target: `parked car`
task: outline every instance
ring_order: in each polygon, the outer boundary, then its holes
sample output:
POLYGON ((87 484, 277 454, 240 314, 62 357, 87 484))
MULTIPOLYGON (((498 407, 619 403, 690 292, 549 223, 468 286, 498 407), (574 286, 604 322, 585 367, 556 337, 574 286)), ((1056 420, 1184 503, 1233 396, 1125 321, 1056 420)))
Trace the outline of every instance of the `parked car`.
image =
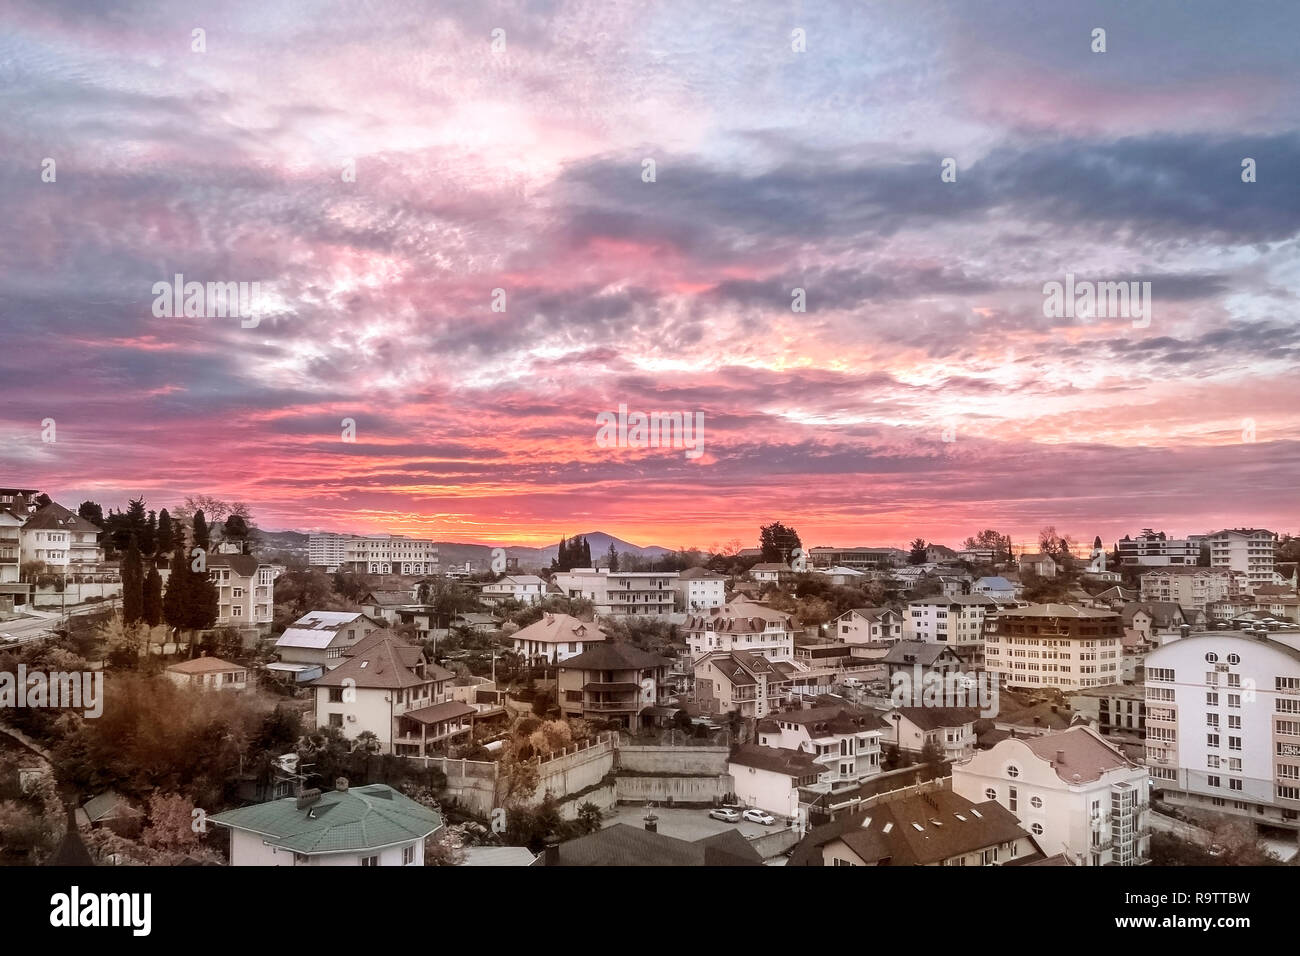
POLYGON ((735 810, 723 807, 719 807, 709 811, 708 817, 730 823, 738 823, 741 819, 741 814, 735 810))
POLYGON ((843 682, 844 686, 853 688, 863 687, 863 682, 854 677, 846 677, 843 682))
POLYGON ((743 819, 747 821, 760 824, 765 826, 769 826, 775 823, 775 818, 771 815, 759 809, 752 808, 744 811, 742 815, 743 819))
POLYGON ((6 632, 0 632, 0 639, 6 642, 10 642, 17 641, 18 637, 6 632))

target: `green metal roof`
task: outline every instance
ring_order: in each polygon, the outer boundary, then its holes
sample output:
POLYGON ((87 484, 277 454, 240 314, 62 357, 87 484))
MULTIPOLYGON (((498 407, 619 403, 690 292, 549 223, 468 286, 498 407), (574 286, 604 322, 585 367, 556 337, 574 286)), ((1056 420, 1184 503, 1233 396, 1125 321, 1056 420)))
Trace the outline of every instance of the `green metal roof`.
POLYGON ((382 783, 340 791, 328 791, 309 807, 297 808, 297 798, 291 797, 221 813, 208 818, 215 824, 260 834, 268 844, 304 854, 324 854, 377 848, 424 838, 442 826, 443 821, 439 813, 421 805, 382 783))

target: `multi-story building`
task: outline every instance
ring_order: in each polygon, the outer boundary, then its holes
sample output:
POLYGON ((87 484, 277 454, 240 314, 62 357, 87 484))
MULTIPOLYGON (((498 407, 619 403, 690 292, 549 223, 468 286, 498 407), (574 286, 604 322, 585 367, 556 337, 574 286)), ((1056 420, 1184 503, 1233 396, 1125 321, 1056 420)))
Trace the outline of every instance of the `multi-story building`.
POLYGON ((273 617, 275 572, 272 566, 251 555, 233 554, 210 554, 207 558, 207 568, 218 594, 218 613, 216 625, 223 627, 255 627, 260 630, 269 629, 273 617))
POLYGON ((693 612, 725 606, 725 588, 728 577, 699 566, 689 568, 681 572, 674 583, 676 593, 675 600, 675 610, 693 612))
POLYGON ((829 625, 837 639, 847 644, 882 643, 893 644, 903 639, 903 616, 891 607, 852 608, 833 620, 829 625))
POLYGON ((721 608, 712 608, 706 613, 688 616, 682 628, 693 659, 715 650, 740 650, 761 654, 774 661, 792 661, 794 656, 794 637, 798 628, 796 622, 789 614, 745 600, 736 599, 721 608))
POLYGON ((752 566, 749 572, 752 579, 757 582, 778 584, 792 577, 794 572, 789 565, 782 563, 760 563, 752 566))
POLYGON ((758 653, 735 649, 710 651, 694 660, 694 685, 690 699, 698 712, 717 715, 735 713, 745 719, 761 719, 781 709, 794 692, 796 669, 792 663, 772 661, 758 653))
MULTIPOLYGON (((439 566, 439 550, 431 540, 390 534, 348 536, 344 542, 321 540, 319 554, 336 556, 340 542, 344 550, 340 569, 372 574, 420 575, 437 573, 439 566)), ((311 551, 311 539, 309 539, 309 554, 311 551)))
POLYGON ((1119 615, 1113 611, 1056 604, 1044 604, 1003 610, 986 628, 985 668, 996 675, 1005 687, 1054 687, 1066 690, 1118 683, 1121 675, 1123 633, 1119 615))
POLYGON ((1015 583, 1002 576, 987 576, 979 578, 972 584, 971 593, 988 597, 1000 604, 1014 603, 1020 590, 1015 583))
POLYGON ((1224 632, 1196 634, 1170 642, 1149 653, 1146 662, 1146 761, 1155 785, 1169 803, 1218 812, 1276 826, 1300 829, 1300 648, 1300 637, 1292 633, 1224 632))
POLYGON ((21 529, 22 561, 43 561, 52 573, 61 574, 97 573, 102 568, 103 552, 98 543, 98 537, 102 529, 59 504, 51 502, 28 516, 21 529))
POLYGON ((552 582, 567 596, 587 599, 592 602, 597 616, 636 616, 661 617, 671 615, 674 610, 678 572, 627 572, 585 568, 553 574, 552 582))
POLYGON ((1121 751, 1090 728, 1081 726, 1027 738, 1009 738, 952 767, 952 791, 971 800, 993 800, 1014 814, 1046 853, 1066 853, 1077 866, 1141 865, 1149 861, 1149 791, 1147 769, 1125 757, 1121 751))
POLYGON ((14 584, 19 582, 22 557, 22 539, 21 530, 24 520, 16 514, 0 509, 0 584, 14 584))
POLYGON ((558 670, 559 706, 564 717, 617 722, 626 729, 634 730, 653 720, 651 710, 668 704, 666 677, 670 663, 667 659, 625 643, 604 642, 563 661, 558 670))
POLYGON ((348 559, 348 545, 354 536, 349 534, 314 532, 309 535, 308 548, 309 564, 314 567, 321 567, 330 572, 336 571, 345 565, 348 559))
POLYGON ((812 788, 829 772, 824 763, 817 762, 810 752, 764 745, 746 744, 729 757, 728 766, 737 799, 746 806, 758 808, 773 814, 792 819, 798 819, 802 788, 812 788))
POLYGON ((914 599, 908 603, 903 621, 903 639, 931 643, 948 643, 969 664, 977 666, 983 663, 986 615, 999 609, 993 598, 980 594, 950 596, 939 595, 914 599))
POLYGON ((1021 574, 1032 574, 1042 577, 1054 577, 1058 569, 1057 561, 1051 556, 1043 553, 1027 553, 1021 555, 1018 562, 1018 566, 1021 574))
POLYGON ((1274 563, 1277 535, 1273 532, 1264 529, 1241 528, 1223 530, 1205 537, 1210 547, 1211 568, 1227 568, 1246 574, 1251 592, 1258 586, 1274 583, 1274 563))
POLYGON ((757 735, 760 746, 807 752, 826 771, 808 788, 823 793, 837 786, 857 783, 881 772, 881 740, 886 726, 875 711, 836 705, 799 710, 784 710, 771 713, 757 724, 757 735))
POLYGON ((444 752, 451 743, 469 740, 475 707, 455 699, 449 688, 454 675, 450 671, 426 660, 422 647, 409 644, 389 631, 376 631, 344 651, 344 662, 312 683, 315 693, 315 724, 338 728, 346 739, 355 740, 363 733, 373 733, 381 752, 400 755, 426 756, 444 752))
POLYGON ((531 605, 542 600, 546 592, 547 584, 540 576, 528 574, 503 575, 499 580, 484 585, 481 593, 484 601, 491 602, 510 599, 531 605))
POLYGON ((1163 532, 1156 532, 1151 529, 1144 529, 1135 539, 1126 536, 1115 543, 1122 567, 1196 566, 1198 560, 1202 536, 1196 535, 1183 539, 1170 538, 1163 532))
POLYGON ((908 553, 900 549, 884 547, 880 548, 862 547, 848 548, 814 547, 809 550, 810 562, 819 567, 826 567, 838 565, 861 570, 882 570, 891 568, 906 561, 908 553))
POLYGON ((1145 737, 1145 687, 1140 684, 1114 684, 1083 689, 1068 698, 1069 705, 1076 713, 1091 721, 1101 735, 1111 741, 1119 743, 1138 743, 1145 737))
POLYGON ((510 638, 514 651, 529 661, 541 661, 554 664, 578 656, 601 642, 606 641, 607 637, 603 630, 594 622, 585 622, 566 614, 546 612, 541 619, 515 632, 510 638))
POLYGON ((1142 573, 1140 580, 1140 594, 1142 602, 1169 602, 1184 607, 1204 611, 1212 604, 1237 597, 1248 592, 1248 582, 1243 574, 1227 568, 1211 568, 1174 565, 1142 573))

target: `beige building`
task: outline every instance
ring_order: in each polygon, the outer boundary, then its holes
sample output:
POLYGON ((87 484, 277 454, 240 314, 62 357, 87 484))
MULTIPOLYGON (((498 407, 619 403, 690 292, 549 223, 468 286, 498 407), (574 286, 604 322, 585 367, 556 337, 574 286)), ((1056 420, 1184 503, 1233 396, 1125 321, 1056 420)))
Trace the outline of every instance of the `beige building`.
POLYGON ((597 616, 633 616, 664 617, 673 613, 677 592, 678 572, 618 572, 602 569, 579 569, 553 574, 552 582, 567 596, 584 598, 592 602, 597 616))
POLYGON ((998 676, 1004 687, 1054 687, 1068 690, 1119 683, 1122 666, 1122 630, 1119 615, 1113 611, 1056 604, 1044 604, 1004 610, 986 626, 985 668, 998 676))
POLYGON ((530 661, 541 661, 556 663, 581 654, 607 639, 603 630, 593 622, 585 622, 566 614, 546 612, 541 619, 515 632, 510 638, 514 651, 530 661))
POLYGON ((1141 601, 1152 603, 1171 603, 1187 608, 1205 611, 1210 604, 1231 599, 1248 592, 1248 582, 1243 574, 1227 568, 1206 568, 1191 566, 1170 566, 1145 572, 1140 579, 1141 601))
POLYGON ((260 630, 269 629, 273 618, 275 570, 271 564, 259 561, 255 556, 239 554, 209 554, 206 559, 209 575, 218 591, 218 613, 216 625, 220 627, 254 627, 260 630))
POLYGON ((890 607, 852 608, 833 620, 829 626, 837 639, 847 644, 861 644, 872 643, 893 644, 903 639, 903 616, 890 607))
POLYGON ((164 672, 168 679, 179 686, 201 689, 243 691, 248 685, 248 672, 245 666, 228 662, 214 657, 202 657, 172 664, 165 668, 164 672))
POLYGON ((1215 568, 1227 568, 1246 575, 1251 593, 1258 586, 1274 583, 1274 564, 1277 535, 1269 530, 1249 528, 1223 530, 1205 537, 1210 547, 1211 566, 1215 568))
POLYGON ((693 659, 713 651, 739 650, 762 655, 774 661, 792 661, 794 657, 794 638, 799 626, 789 614, 743 599, 735 599, 724 607, 711 609, 706 613, 690 615, 682 627, 693 659))

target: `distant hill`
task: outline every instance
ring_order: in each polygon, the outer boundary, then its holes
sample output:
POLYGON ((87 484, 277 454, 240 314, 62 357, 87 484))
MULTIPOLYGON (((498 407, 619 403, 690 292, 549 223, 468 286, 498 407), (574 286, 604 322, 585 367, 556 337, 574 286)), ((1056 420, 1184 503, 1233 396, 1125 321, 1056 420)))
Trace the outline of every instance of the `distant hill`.
MULTIPOLYGON (((619 554, 629 554, 649 558, 672 554, 676 550, 659 546, 639 546, 603 532, 596 531, 575 536, 587 539, 594 561, 604 559, 612 542, 619 554)), ((476 568, 488 569, 493 546, 458 542, 440 542, 434 542, 439 550, 440 562, 443 566, 462 565, 468 560, 476 568)), ((262 542, 260 550, 268 553, 281 552, 307 558, 309 533, 293 531, 267 531, 259 529, 262 542)), ((518 558, 521 566, 527 568, 546 568, 558 554, 558 542, 543 548, 510 545, 505 548, 508 557, 518 558)))

